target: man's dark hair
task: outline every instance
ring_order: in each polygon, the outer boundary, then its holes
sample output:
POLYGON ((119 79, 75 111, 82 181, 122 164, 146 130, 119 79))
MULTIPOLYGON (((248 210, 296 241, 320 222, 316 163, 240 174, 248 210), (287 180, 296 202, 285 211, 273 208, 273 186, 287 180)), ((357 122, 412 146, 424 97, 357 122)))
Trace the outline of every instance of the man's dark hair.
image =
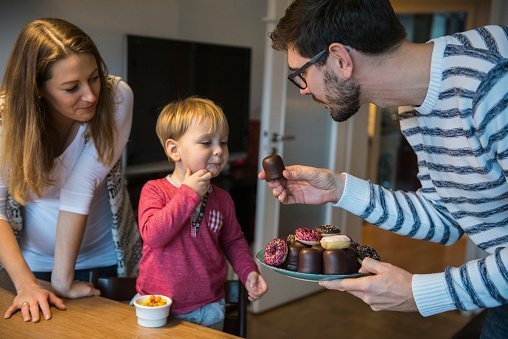
POLYGON ((406 32, 395 14, 389 0, 295 0, 286 10, 285 14, 279 21, 275 30, 269 34, 272 41, 272 47, 277 50, 286 51, 290 48, 294 48, 301 56, 309 58, 313 56, 321 50, 325 49, 332 43, 337 42, 351 47, 366 54, 376 55, 394 49, 406 36, 406 32))

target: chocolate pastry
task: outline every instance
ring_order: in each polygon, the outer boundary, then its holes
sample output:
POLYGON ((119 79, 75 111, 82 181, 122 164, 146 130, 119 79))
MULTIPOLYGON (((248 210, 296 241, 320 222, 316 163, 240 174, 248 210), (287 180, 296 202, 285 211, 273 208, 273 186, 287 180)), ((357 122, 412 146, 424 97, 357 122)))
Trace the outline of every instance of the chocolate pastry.
POLYGON ((325 250, 323 254, 323 274, 348 274, 357 273, 360 267, 355 250, 351 248, 346 248, 344 249, 337 249, 325 250))
POLYGON ((288 255, 285 262, 284 267, 285 269, 293 271, 297 271, 298 269, 299 255, 300 250, 301 250, 306 247, 305 245, 297 241, 294 241, 288 244, 288 255))
POLYGON ((278 155, 275 154, 270 156, 266 157, 262 160, 262 165, 265 172, 265 177, 266 181, 270 181, 284 178, 282 173, 285 168, 282 158, 278 155))
POLYGON ((350 247, 342 250, 344 251, 346 258, 347 268, 347 272, 350 273, 358 273, 359 269, 360 269, 361 265, 358 260, 358 257, 355 249, 350 247))
POLYGON ((325 250, 320 243, 318 243, 311 246, 311 247, 318 250, 319 250, 322 254, 325 250))
POLYGON ((298 268, 298 272, 305 273, 318 274, 322 274, 323 264, 323 259, 322 252, 315 248, 309 248, 305 247, 307 248, 302 248, 299 252, 298 268))
POLYGON ((344 274, 348 273, 348 268, 346 256, 344 249, 332 249, 330 250, 325 250, 323 254, 323 274, 344 274))

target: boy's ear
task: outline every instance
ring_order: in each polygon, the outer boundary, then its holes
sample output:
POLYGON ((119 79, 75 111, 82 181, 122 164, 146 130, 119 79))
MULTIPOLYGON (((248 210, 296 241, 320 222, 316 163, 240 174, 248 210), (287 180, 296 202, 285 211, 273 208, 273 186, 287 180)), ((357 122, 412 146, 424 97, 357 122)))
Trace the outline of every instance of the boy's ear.
POLYGON ((178 143, 173 139, 167 139, 164 144, 164 149, 168 157, 174 162, 180 161, 180 157, 178 143))

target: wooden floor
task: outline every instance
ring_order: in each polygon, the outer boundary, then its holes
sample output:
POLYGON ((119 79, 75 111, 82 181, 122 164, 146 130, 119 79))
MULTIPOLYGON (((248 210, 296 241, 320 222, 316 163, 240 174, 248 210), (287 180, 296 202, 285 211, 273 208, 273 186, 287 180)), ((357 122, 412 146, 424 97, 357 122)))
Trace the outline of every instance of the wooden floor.
MULTIPOLYGON (((466 315, 459 312, 449 312, 425 318, 416 313, 382 312, 374 312, 363 302, 347 293, 327 290, 259 314, 248 314, 247 337, 252 339, 281 338, 346 338, 350 339, 409 338, 413 339, 422 338, 440 339, 450 338, 471 319, 471 315, 466 315)), ((403 268, 413 273, 424 273, 441 272, 447 266, 459 266, 464 262, 465 241, 461 241, 451 247, 447 247, 407 238, 384 231, 370 225, 364 226, 362 243, 370 245, 378 250, 383 260, 403 268)))

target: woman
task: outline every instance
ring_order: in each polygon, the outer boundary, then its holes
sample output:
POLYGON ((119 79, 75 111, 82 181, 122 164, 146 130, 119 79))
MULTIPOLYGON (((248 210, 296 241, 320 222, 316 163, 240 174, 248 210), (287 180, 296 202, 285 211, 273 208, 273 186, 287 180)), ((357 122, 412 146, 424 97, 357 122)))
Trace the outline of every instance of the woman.
POLYGON ((79 28, 63 20, 50 18, 35 20, 27 24, 17 39, 4 76, 0 100, 0 141, 0 262, 5 268, 16 288, 17 294, 5 315, 6 319, 19 309, 25 321, 39 321, 39 308, 46 320, 51 318, 49 303, 61 309, 65 307, 60 297, 77 298, 100 294, 88 281, 91 270, 103 276, 134 273, 137 257, 134 250, 139 238, 123 183, 118 162, 128 139, 131 127, 133 95, 127 84, 117 77, 108 76, 106 67, 93 41, 79 28), (52 286, 45 288, 38 279, 50 281, 52 286))

